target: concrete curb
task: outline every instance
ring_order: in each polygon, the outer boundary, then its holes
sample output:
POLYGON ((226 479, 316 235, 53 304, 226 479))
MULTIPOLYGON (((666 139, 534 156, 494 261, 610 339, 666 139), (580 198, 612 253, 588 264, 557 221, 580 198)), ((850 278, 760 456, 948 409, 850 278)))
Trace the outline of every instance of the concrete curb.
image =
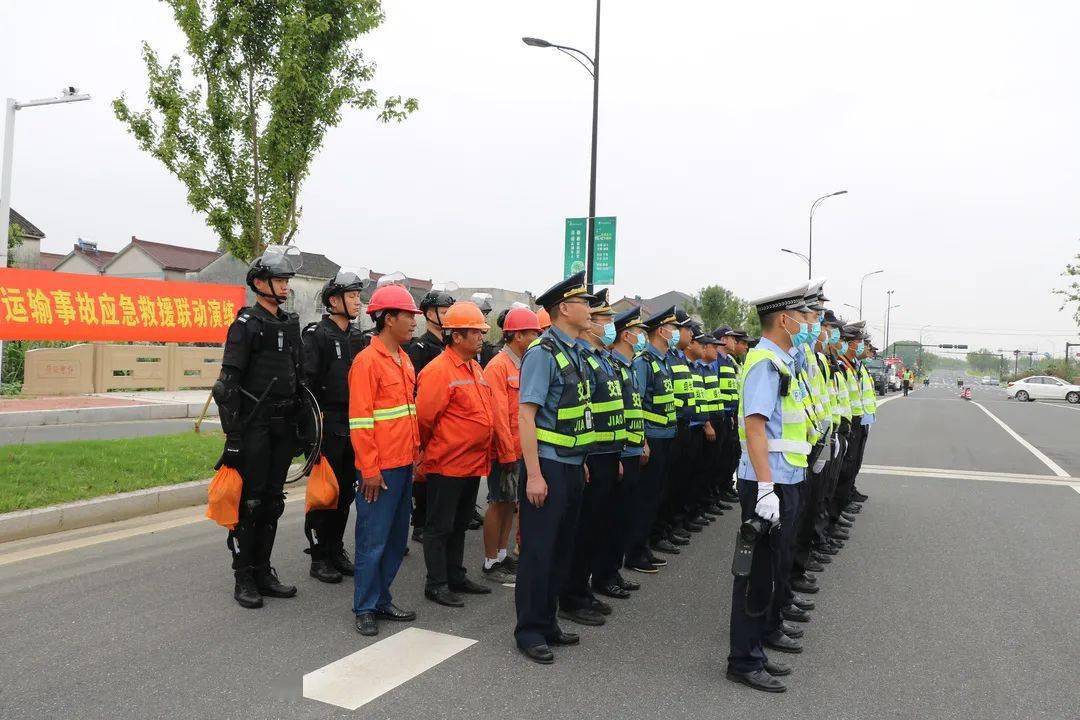
MULTIPOLYGON (((147 405, 51 410, 19 411, 0 413, 0 427, 19 428, 49 425, 94 423, 128 421, 142 421, 166 419, 197 418, 202 410, 202 403, 156 403, 147 405)), ((207 411, 207 417, 216 417, 218 413, 216 405, 212 402, 207 411)))
MULTIPOLYGON (((54 533, 124 520, 204 504, 210 479, 205 479, 174 485, 146 489, 58 505, 0 514, 0 544, 54 533)), ((296 483, 285 487, 290 491, 303 490, 306 486, 306 480, 302 479, 296 483)))

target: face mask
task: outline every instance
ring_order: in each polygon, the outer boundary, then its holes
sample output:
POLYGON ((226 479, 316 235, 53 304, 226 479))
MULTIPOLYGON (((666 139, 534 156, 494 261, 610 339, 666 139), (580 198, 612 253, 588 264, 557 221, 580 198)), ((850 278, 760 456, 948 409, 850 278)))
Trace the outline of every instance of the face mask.
POLYGON ((643 333, 636 333, 637 340, 633 345, 633 349, 635 354, 643 352, 646 348, 648 344, 647 336, 643 333))
POLYGON ((840 355, 847 355, 848 343, 846 342, 841 342, 838 347, 838 351, 840 355))
POLYGON ((676 350, 678 346, 681 336, 681 331, 677 329, 673 331, 671 336, 668 341, 669 349, 672 350, 676 350))
POLYGON ((829 343, 834 345, 838 343, 840 339, 840 332, 839 328, 832 328, 829 338, 829 343))
POLYGON ((856 354, 857 356, 862 354, 865 346, 863 342, 860 342, 856 347, 856 354))
MULTIPOLYGON (((807 342, 810 336, 810 333, 808 324, 804 322, 798 322, 798 330, 795 334, 788 333, 793 346, 797 346, 807 342)), ((790 316, 782 316, 786 318, 790 316)), ((784 328, 787 333, 786 326, 785 328, 784 328)))
POLYGON ((614 323, 610 322, 604 325, 603 332, 601 339, 604 345, 612 345, 615 341, 617 336, 614 323))
POLYGON ((810 331, 810 340, 816 340, 820 335, 822 327, 820 320, 813 324, 810 331))

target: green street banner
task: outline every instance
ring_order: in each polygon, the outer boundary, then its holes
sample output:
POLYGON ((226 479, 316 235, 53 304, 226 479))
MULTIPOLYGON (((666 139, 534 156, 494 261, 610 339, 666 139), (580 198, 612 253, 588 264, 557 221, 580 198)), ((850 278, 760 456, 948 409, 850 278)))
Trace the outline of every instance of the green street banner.
POLYGON ((616 217, 596 217, 594 221, 593 266, 593 273, 592 282, 596 285, 612 285, 615 281, 616 227, 616 217))
POLYGON ((567 218, 565 222, 564 269, 564 279, 586 269, 586 262, 587 218, 567 218))

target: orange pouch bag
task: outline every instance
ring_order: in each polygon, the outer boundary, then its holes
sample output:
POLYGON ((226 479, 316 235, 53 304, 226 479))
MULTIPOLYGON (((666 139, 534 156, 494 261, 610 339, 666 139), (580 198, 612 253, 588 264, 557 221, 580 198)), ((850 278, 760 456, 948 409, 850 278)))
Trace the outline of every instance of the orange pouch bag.
POLYGON ((205 516, 230 530, 235 529, 238 522, 239 507, 243 484, 241 476, 237 470, 223 465, 216 473, 208 488, 208 506, 205 516))
POLYGON ((321 455, 311 471, 306 487, 305 506, 305 513, 314 510, 332 510, 337 508, 339 495, 339 488, 337 479, 330 465, 325 456, 321 455))

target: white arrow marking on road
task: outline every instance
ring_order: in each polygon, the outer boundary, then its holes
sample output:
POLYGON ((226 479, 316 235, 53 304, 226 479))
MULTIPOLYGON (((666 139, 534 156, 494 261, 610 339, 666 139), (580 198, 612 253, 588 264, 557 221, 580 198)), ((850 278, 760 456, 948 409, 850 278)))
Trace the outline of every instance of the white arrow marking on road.
POLYGON ((351 710, 355 710, 476 643, 476 640, 414 628, 408 628, 303 676, 303 691, 304 697, 351 710))
POLYGON ((977 402, 971 401, 972 404, 979 408, 1015 439, 1024 447, 1030 451, 1033 455, 1047 466, 1053 473, 1059 477, 1068 478, 1069 474, 1043 453, 1030 443, 1023 438, 984 406, 977 402))

